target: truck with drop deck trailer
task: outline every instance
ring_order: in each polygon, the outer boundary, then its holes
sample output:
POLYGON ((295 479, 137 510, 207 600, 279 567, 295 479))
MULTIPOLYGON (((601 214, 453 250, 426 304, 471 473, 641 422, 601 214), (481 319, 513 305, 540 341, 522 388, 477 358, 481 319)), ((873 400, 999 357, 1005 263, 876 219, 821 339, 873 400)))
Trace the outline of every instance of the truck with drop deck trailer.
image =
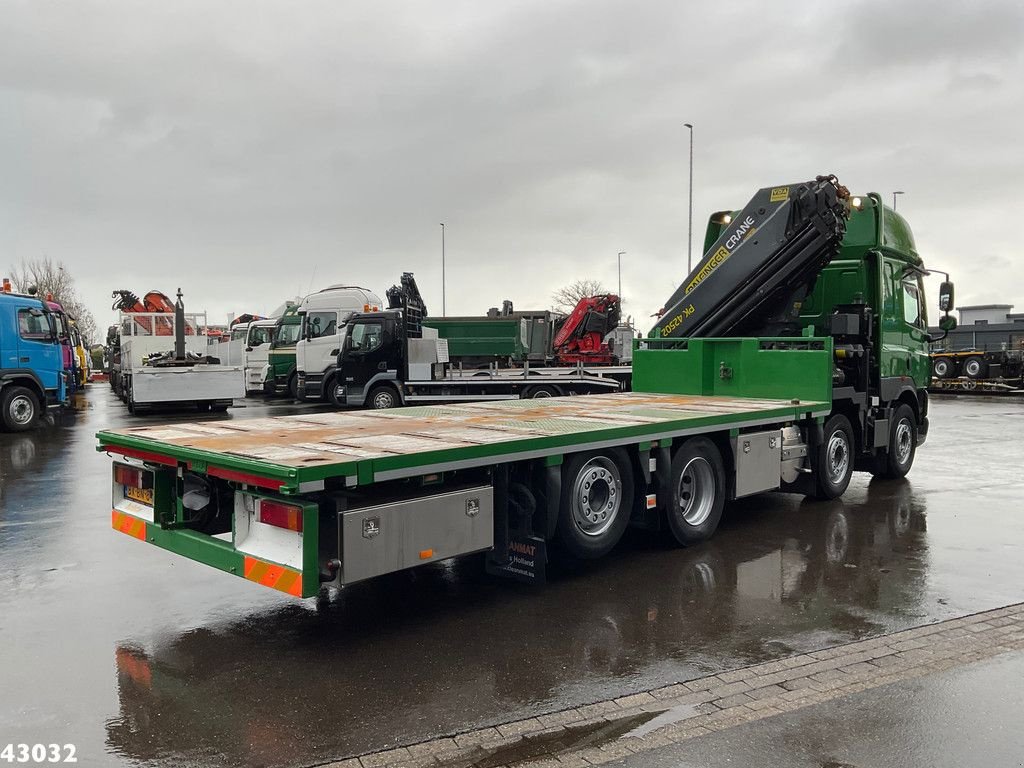
MULTIPOLYGON (((633 390, 587 397, 462 403, 343 413, 309 413, 273 418, 132 428, 99 432, 99 449, 113 455, 111 525, 122 533, 290 595, 310 598, 325 585, 343 586, 385 574, 475 552, 485 552, 488 571, 518 579, 542 581, 548 554, 594 559, 609 553, 629 525, 666 533, 682 545, 696 545, 713 535, 728 501, 768 491, 794 492, 828 500, 843 495, 855 469, 890 478, 906 475, 928 431, 929 344, 921 278, 927 273, 906 223, 875 194, 854 198, 831 176, 760 190, 742 210, 713 215, 705 255, 670 300, 648 338, 634 342, 633 390)), ((954 325, 948 277, 940 304, 943 331, 954 325)))

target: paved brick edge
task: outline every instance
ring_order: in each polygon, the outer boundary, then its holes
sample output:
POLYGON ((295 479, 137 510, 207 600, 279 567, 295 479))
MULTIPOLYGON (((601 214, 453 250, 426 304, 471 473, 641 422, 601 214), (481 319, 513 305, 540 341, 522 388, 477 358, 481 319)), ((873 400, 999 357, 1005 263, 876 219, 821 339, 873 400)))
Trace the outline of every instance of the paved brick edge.
POLYGON ((620 738, 607 744, 520 763, 531 768, 586 768, 695 737, 895 682, 911 679, 1024 648, 1024 603, 972 615, 657 688, 632 695, 376 753, 325 764, 323 768, 417 768, 469 766, 492 753, 527 738, 605 722, 613 722, 645 712, 658 713, 676 708, 681 717, 642 736, 620 738))

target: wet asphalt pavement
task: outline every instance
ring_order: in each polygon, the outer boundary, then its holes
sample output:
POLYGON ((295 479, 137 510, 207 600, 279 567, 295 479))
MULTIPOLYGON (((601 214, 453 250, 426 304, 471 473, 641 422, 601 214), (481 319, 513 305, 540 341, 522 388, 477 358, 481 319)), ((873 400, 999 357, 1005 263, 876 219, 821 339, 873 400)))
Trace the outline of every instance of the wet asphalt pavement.
POLYGON ((1020 727, 1024 696, 1020 682, 1024 675, 1024 655, 1014 654, 919 679, 892 684, 787 714, 728 729, 661 750, 610 763, 609 768, 719 768, 769 765, 773 768, 905 768, 909 766, 933 768, 963 768, 967 766, 1021 766, 1024 753, 1024 731, 1020 727))
MULTIPOLYGON (((75 743, 81 765, 133 764, 301 766, 579 705, 668 683, 1024 600, 1024 518, 1019 513, 1024 403, 1014 400, 934 399, 931 434, 907 482, 873 482, 858 474, 843 500, 824 504, 782 495, 763 495, 731 506, 715 539, 703 546, 682 551, 649 534, 634 533, 605 561, 552 569, 548 586, 538 589, 486 577, 479 557, 393 575, 318 600, 298 601, 143 544, 109 529, 109 458, 94 451, 96 430, 124 424, 131 418, 104 384, 94 384, 80 411, 59 425, 22 435, 0 436, 0 742, 75 743)), ((297 411, 297 406, 266 406, 256 401, 220 417, 166 414, 131 423, 266 416, 297 411)))

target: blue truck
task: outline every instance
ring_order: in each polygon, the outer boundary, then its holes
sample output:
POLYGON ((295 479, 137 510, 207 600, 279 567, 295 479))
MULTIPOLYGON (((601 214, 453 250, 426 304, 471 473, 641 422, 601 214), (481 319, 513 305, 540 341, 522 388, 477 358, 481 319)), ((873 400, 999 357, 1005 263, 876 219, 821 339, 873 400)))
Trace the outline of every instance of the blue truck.
POLYGON ((0 426, 9 431, 23 431, 33 428, 46 409, 61 407, 67 403, 69 388, 69 375, 66 370, 55 315, 39 297, 11 293, 7 281, 0 293, 0 426))

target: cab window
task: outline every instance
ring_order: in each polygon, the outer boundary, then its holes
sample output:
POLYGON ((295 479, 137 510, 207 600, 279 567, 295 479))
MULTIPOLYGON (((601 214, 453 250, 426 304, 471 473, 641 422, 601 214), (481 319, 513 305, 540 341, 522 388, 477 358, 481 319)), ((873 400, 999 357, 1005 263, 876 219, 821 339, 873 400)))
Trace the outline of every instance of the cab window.
POLYGON ((258 326, 250 329, 248 344, 250 346, 259 346, 269 342, 273 331, 273 327, 258 326))
POLYGON ((21 338, 29 340, 38 340, 51 341, 51 330, 47 315, 41 312, 34 312, 29 309, 18 309, 18 317, 19 333, 21 338))
POLYGON ((907 324, 917 327, 921 327, 922 323, 920 299, 919 286, 914 282, 903 280, 903 307, 904 319, 907 324))
POLYGON ((273 347, 295 345, 299 337, 300 325, 292 323, 293 324, 283 324, 276 329, 276 333, 273 340, 273 347))
POLYGON ((306 315, 306 320, 309 338, 317 338, 332 335, 337 332, 337 317, 335 312, 311 312, 306 315))
POLYGON ((383 327, 381 323, 358 323, 351 327, 351 349, 363 352, 369 352, 379 347, 382 343, 383 327))

